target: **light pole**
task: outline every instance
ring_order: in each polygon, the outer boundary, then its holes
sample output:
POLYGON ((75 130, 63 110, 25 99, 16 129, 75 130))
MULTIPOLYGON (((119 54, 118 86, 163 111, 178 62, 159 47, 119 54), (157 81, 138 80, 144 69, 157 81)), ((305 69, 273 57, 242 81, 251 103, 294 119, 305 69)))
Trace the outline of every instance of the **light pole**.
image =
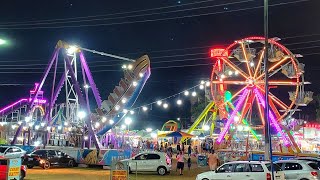
POLYGON ((268 82, 268 65, 267 67, 268 59, 268 46, 269 40, 268 42, 269 37, 268 32, 268 0, 264 0, 264 30, 265 46, 264 61, 265 81, 265 107, 264 111, 265 109, 264 115, 265 113, 265 160, 269 160, 271 163, 271 174, 272 180, 274 179, 274 171, 272 157, 272 143, 270 131, 269 112, 269 102, 268 95, 269 91, 268 82))

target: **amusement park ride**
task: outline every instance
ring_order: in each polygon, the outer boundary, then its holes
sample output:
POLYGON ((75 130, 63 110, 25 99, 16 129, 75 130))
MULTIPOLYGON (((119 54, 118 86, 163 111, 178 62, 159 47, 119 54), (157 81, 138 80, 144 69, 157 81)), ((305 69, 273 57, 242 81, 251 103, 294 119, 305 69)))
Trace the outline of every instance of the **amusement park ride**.
POLYGON ((130 108, 136 100, 150 75, 150 62, 147 55, 143 56, 136 60, 132 60, 127 58, 70 45, 62 41, 59 41, 42 77, 39 82, 35 84, 35 88, 30 91, 30 97, 21 99, 8 106, 0 109, 0 125, 8 125, 9 132, 7 138, 10 138, 12 144, 35 145, 50 145, 55 139, 63 137, 68 138, 70 143, 72 138, 74 144, 82 147, 94 147, 97 149, 104 148, 101 143, 105 134, 123 118, 127 112, 124 110, 130 108), (84 55, 84 51, 128 61, 131 62, 124 71, 124 76, 106 100, 102 100, 84 55), (96 112, 91 112, 89 101, 89 90, 90 88, 95 99, 96 112), (42 89, 45 85, 51 89, 50 93, 46 94, 47 100, 42 89), (63 63, 64 70, 61 74, 57 70, 59 63, 63 63))
MULTIPOLYGON (((256 140, 263 141, 257 134, 258 130, 262 135, 265 124, 264 116, 265 100, 265 91, 264 68, 263 59, 265 51, 264 44, 264 38, 260 37, 249 37, 235 42, 226 48, 216 48, 211 50, 211 57, 215 62, 211 76, 211 90, 212 100, 189 129, 188 134, 195 130, 200 126, 210 127, 210 135, 212 135, 217 125, 220 124, 220 132, 216 138, 215 145, 220 148, 227 148, 237 131, 245 131, 250 133, 256 140)), ((304 81, 304 65, 297 60, 302 55, 295 55, 285 47, 279 43, 279 38, 269 39, 268 58, 269 91, 268 95, 269 99, 269 116, 271 124, 280 141, 287 149, 289 153, 301 153, 300 149, 294 139, 292 133, 289 128, 282 123, 288 119, 297 111, 299 106, 305 106, 312 101, 313 92, 304 90, 304 85, 311 83, 304 81), (287 91, 289 99, 283 95, 287 91)))

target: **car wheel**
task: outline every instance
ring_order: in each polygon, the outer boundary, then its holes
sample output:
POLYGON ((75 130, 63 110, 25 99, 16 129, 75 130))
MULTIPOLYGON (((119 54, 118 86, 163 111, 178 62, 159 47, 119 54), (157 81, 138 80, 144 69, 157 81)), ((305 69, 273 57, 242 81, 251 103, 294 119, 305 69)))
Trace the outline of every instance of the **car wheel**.
POLYGON ((23 171, 21 171, 21 173, 20 180, 24 180, 25 176, 25 172, 23 171))
POLYGON ((201 180, 208 180, 210 179, 204 178, 201 180))
POLYGON ((74 163, 75 164, 73 160, 69 160, 68 165, 68 167, 74 167, 74 163))
POLYGON ((28 168, 31 169, 35 166, 32 165, 27 165, 28 168))
POLYGON ((161 166, 159 167, 158 167, 157 171, 159 175, 163 175, 162 176, 166 174, 167 171, 165 167, 161 166))
POLYGON ((42 166, 43 169, 50 169, 50 162, 49 161, 45 161, 45 162, 42 166))

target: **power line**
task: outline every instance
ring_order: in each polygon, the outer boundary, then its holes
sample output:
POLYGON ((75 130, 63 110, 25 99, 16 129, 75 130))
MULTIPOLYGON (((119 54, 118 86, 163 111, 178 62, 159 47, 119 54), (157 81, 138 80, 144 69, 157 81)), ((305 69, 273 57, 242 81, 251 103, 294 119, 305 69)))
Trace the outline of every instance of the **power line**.
MULTIPOLYGON (((2 27, 0 29, 5 30, 5 29, 9 30, 9 29, 13 30, 17 30, 38 29, 48 29, 67 28, 71 28, 88 27, 107 26, 116 25, 131 24, 138 23, 142 23, 158 21, 163 21, 177 19, 189 18, 196 17, 213 15, 220 14, 235 12, 251 10, 263 8, 263 6, 257 6, 255 7, 243 8, 232 10, 225 11, 221 11, 209 13, 204 13, 189 15, 180 16, 164 18, 152 19, 141 20, 131 21, 127 21, 114 23, 110 23, 90 24, 75 25, 57 26, 44 26, 24 27, 13 27, 8 28, 2 27)), ((269 5, 271 7, 281 6, 284 5, 293 4, 310 1, 312 0, 295 0, 297 1, 286 2, 269 5)))
POLYGON ((62 24, 68 24, 73 23, 90 22, 97 21, 110 20, 121 19, 130 18, 143 17, 155 15, 160 15, 173 13, 184 12, 188 11, 206 9, 216 7, 232 5, 250 2, 256 1, 254 0, 243 0, 245 1, 240 1, 236 2, 228 3, 214 5, 199 7, 195 7, 186 9, 182 9, 164 12, 157 12, 145 14, 131 15, 119 17, 101 18, 89 19, 81 20, 65 21, 57 22, 53 22, 33 23, 19 24, 1 25, 0 23, 0 27, 6 26, 5 27, 24 26, 32 26, 43 25, 62 24))
POLYGON ((11 24, 28 23, 36 22, 34 23, 41 22, 46 22, 61 21, 79 19, 83 19, 101 17, 105 17, 117 15, 130 14, 143 12, 159 10, 164 9, 179 7, 193 5, 215 1, 217 0, 204 0, 206 1, 201 1, 189 3, 187 3, 176 5, 167 6, 155 8, 139 10, 123 12, 108 14, 95 15, 78 17, 65 18, 55 19, 40 20, 26 21, 11 22, 2 24, 0 25, 11 24))

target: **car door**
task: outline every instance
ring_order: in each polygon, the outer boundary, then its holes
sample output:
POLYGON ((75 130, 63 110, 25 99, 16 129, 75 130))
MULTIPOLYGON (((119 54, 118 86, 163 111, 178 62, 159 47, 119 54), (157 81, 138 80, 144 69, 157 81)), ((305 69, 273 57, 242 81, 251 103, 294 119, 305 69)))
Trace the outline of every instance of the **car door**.
POLYGON ((233 172, 233 168, 234 168, 233 164, 225 164, 221 166, 216 170, 216 172, 212 178, 212 179, 219 180, 232 180, 232 176, 231 178, 233 172))
POLYGON ((285 176, 287 180, 294 180, 298 179, 299 175, 299 171, 303 170, 302 169, 302 166, 300 164, 296 163, 287 162, 283 164, 283 168, 285 172, 285 176))
POLYGON ((265 172, 262 165, 258 163, 254 163, 256 164, 248 164, 249 168, 249 176, 246 177, 249 177, 250 180, 258 179, 262 179, 266 177, 266 173, 268 172, 265 172))
POLYGON ((68 157, 67 159, 66 154, 60 151, 56 151, 59 164, 62 165, 66 165, 68 162, 68 157))
POLYGON ((249 171, 249 168, 247 164, 245 163, 236 163, 232 166, 234 166, 234 172, 230 173, 231 179, 234 180, 240 180, 238 179, 245 180, 254 180, 253 176, 252 175, 249 171))
POLYGON ((160 165, 160 156, 157 154, 155 154, 151 153, 147 155, 145 162, 146 167, 146 171, 157 171, 158 166, 160 165))
POLYGON ((12 148, 13 154, 13 156, 16 157, 22 157, 23 156, 22 151, 20 148, 14 147, 12 148))
POLYGON ((130 169, 131 167, 132 171, 145 171, 146 167, 145 161, 147 156, 147 154, 139 154, 141 155, 137 155, 134 159, 133 158, 130 164, 130 169))
POLYGON ((47 158, 50 163, 51 164, 55 165, 59 164, 59 159, 55 150, 48 150, 47 153, 47 158))

